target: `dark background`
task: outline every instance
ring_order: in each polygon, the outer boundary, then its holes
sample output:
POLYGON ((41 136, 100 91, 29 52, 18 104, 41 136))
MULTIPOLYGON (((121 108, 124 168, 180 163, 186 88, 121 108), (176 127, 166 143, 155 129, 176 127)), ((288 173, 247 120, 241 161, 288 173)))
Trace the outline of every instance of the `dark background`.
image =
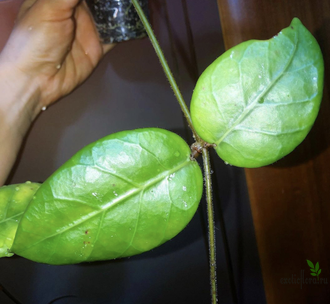
MULTIPOLYGON (((164 128, 178 133, 191 143, 191 136, 185 126, 181 113, 148 39, 143 39, 119 44, 106 56, 92 76, 72 94, 43 112, 33 125, 9 183, 20 183, 28 180, 42 182, 63 163, 84 146, 111 133, 134 128, 155 127, 164 128)), ((204 199, 191 223, 176 237, 162 246, 142 255, 114 261, 66 266, 53 266, 38 264, 18 257, 0 259, 0 284, 22 304, 67 303, 121 303, 151 304, 156 303, 210 303, 210 295, 206 227, 206 204, 204 199)), ((228 273, 219 223, 219 209, 223 210, 233 265, 239 303, 266 303, 245 179, 243 170, 226 165, 212 152, 214 192, 216 215, 219 303, 232 303, 228 273)), ((198 75, 216 58, 225 51, 216 0, 191 1, 171 0, 167 1, 151 0, 150 5, 152 23, 158 38, 185 98, 189 102, 198 75)), ((12 24, 19 0, 13 0, 0 4, 0 43, 4 43, 12 24)), ((0 304, 15 303, 0 291, 0 304)))

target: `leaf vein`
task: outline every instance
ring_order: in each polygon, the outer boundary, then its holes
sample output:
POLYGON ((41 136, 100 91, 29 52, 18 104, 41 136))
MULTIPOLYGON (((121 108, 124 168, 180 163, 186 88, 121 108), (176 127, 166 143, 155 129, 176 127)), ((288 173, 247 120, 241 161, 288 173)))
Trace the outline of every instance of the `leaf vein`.
POLYGON ((295 101, 283 102, 278 102, 274 103, 270 102, 268 104, 266 100, 264 103, 256 105, 256 107, 263 107, 267 106, 271 107, 284 106, 298 105, 304 103, 311 102, 312 100, 316 95, 317 94, 313 94, 310 98, 302 100, 295 101))
POLYGON ((243 99, 244 107, 248 106, 247 105, 247 103, 245 93, 243 86, 243 79, 242 79, 243 77, 241 69, 241 61, 239 61, 238 66, 239 66, 240 82, 241 92, 243 99))
POLYGON ((54 196, 54 199, 61 201, 67 201, 75 203, 80 203, 78 204, 86 205, 94 209, 96 209, 100 210, 102 208, 100 208, 96 205, 94 205, 84 201, 76 199, 66 198, 67 197, 54 196))
POLYGON ((93 242, 91 250, 87 257, 84 259, 87 261, 89 259, 93 252, 95 247, 95 245, 99 237, 102 226, 104 221, 105 215, 105 210, 104 210, 101 216, 97 230, 97 233, 94 241, 93 242))
POLYGON ((0 225, 10 220, 12 220, 16 217, 18 217, 24 213, 24 211, 19 213, 18 213, 12 216, 7 218, 0 221, 0 225))
POLYGON ((4 215, 2 220, 5 220, 8 212, 9 206, 9 202, 10 202, 12 201, 16 190, 12 190, 11 196, 9 200, 7 200, 6 209, 5 207, 4 215))
POLYGON ((144 192, 144 190, 142 190, 139 196, 139 202, 137 218, 135 225, 135 227, 130 241, 128 246, 127 247, 119 256, 123 256, 124 254, 132 245, 137 231, 138 225, 141 209, 141 201, 142 201, 141 199, 144 192))
POLYGON ((57 231, 51 235, 45 237, 17 252, 21 253, 38 244, 47 239, 51 238, 68 230, 70 230, 92 218, 98 215, 104 211, 109 209, 113 207, 138 193, 141 191, 143 191, 151 186, 156 184, 171 174, 180 170, 184 167, 191 163, 190 158, 170 170, 168 170, 154 177, 141 188, 136 189, 129 191, 122 195, 121 195, 107 203, 99 210, 91 212, 87 215, 82 217, 71 225, 62 227, 62 229, 57 231))
POLYGON ((303 66, 293 70, 289 70, 284 72, 284 74, 288 74, 297 72, 306 68, 313 65, 313 62, 311 62, 303 66))
POLYGON ((165 235, 168 228, 169 223, 169 219, 171 215, 172 209, 173 204, 174 204, 171 194, 170 193, 169 182, 167 179, 167 193, 170 200, 170 206, 167 218, 167 220, 163 235, 163 241, 165 240, 166 242, 165 237, 165 235))
POLYGON ((310 126, 307 126, 303 128, 294 129, 296 130, 291 130, 283 132, 282 131, 278 132, 270 131, 266 130, 252 129, 242 127, 238 127, 233 130, 238 131, 243 131, 255 133, 258 133, 271 136, 276 136, 292 134, 297 133, 302 131, 308 127, 310 126))
POLYGON ((239 123, 243 121, 255 107, 258 103, 258 101, 266 95, 269 91, 277 82, 284 74, 284 73, 288 68, 289 67, 296 52, 297 48, 298 41, 297 34, 295 36, 295 41, 293 50, 290 55, 282 71, 278 73, 278 74, 265 88, 245 109, 232 125, 224 134, 215 144, 218 145, 223 141, 225 137, 227 137, 229 133, 233 131, 239 123))
POLYGON ((107 174, 111 174, 111 175, 120 179, 127 183, 132 185, 137 188, 140 188, 140 185, 134 182, 126 177, 124 177, 118 174, 113 172, 108 169, 102 167, 98 165, 94 164, 94 165, 98 170, 107 174))

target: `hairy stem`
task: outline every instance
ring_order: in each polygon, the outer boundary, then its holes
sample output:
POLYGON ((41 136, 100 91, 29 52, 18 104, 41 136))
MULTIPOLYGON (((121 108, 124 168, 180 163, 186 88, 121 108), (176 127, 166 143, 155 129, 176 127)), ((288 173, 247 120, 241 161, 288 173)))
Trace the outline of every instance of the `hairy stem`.
POLYGON ((146 30, 150 40, 153 46, 162 66, 165 74, 172 88, 187 122, 193 133, 193 135, 198 145, 202 147, 202 151, 204 166, 204 172, 206 183, 207 210, 208 218, 209 251, 210 257, 210 274, 211 294, 212 304, 216 304, 218 302, 217 295, 216 261, 215 250, 215 239, 214 216, 212 197, 211 169, 208 148, 213 145, 207 143, 200 138, 196 132, 193 126, 189 110, 183 98, 178 86, 168 65, 164 55, 149 23, 137 0, 131 0, 146 30))
POLYGON ((152 44, 158 57, 163 68, 165 74, 170 84, 179 104, 184 115, 196 141, 201 141, 200 137, 197 134, 193 126, 189 110, 185 102, 177 84, 174 78, 170 69, 163 53, 160 46, 150 25, 149 22, 137 0, 131 0, 145 28, 152 44))
POLYGON ((204 167, 205 185, 206 191, 207 209, 208 225, 209 247, 209 254, 210 276, 211 294, 212 304, 216 304, 218 302, 217 293, 217 287, 216 264, 216 255, 215 236, 214 215, 214 211, 212 199, 212 190, 211 171, 210 158, 208 149, 205 146, 202 150, 203 161, 204 167))

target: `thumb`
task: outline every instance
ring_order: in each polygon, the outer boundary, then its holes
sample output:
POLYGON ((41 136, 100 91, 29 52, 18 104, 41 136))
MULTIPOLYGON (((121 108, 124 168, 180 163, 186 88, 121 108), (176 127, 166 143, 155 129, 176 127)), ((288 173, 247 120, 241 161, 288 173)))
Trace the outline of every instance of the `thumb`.
POLYGON ((52 9, 55 10, 72 10, 79 4, 80 0, 37 0, 38 4, 40 1, 40 5, 46 5, 52 9))

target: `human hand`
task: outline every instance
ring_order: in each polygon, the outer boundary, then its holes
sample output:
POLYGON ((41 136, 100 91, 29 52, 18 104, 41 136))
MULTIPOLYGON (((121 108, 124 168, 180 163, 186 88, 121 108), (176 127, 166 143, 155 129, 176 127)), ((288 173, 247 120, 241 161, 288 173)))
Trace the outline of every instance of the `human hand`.
POLYGON ((78 0, 26 0, 21 7, 16 24, 8 41, 0 56, 0 120, 1 124, 0 133, 0 186, 4 183, 14 163, 24 137, 31 124, 43 107, 47 107, 55 101, 69 93, 89 76, 104 54, 114 46, 112 45, 102 45, 90 14, 85 2, 78 0))
POLYGON ((90 13, 84 1, 74 0, 26 0, 21 7, 15 27, 1 55, 0 62, 11 69, 15 69, 18 74, 22 74, 30 79, 39 92, 34 95, 39 96, 34 116, 39 112, 42 107, 46 107, 58 99, 68 94, 88 77, 105 53, 111 49, 114 45, 102 45, 100 41, 90 13))

